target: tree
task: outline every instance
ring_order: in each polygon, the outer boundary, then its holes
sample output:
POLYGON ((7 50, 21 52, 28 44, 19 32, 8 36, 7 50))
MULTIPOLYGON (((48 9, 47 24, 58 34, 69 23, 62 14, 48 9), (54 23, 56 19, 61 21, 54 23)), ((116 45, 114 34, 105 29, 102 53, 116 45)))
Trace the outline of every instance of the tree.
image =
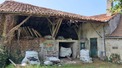
POLYGON ((114 4, 112 8, 111 7, 111 11, 114 15, 114 13, 122 13, 122 0, 112 0, 114 4))

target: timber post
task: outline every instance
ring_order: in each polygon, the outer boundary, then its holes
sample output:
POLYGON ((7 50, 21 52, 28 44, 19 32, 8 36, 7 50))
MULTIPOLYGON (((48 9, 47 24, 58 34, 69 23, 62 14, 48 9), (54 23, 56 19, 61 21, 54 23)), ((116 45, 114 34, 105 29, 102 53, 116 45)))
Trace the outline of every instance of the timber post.
POLYGON ((6 38, 7 30, 7 19, 6 21, 7 17, 7 14, 3 14, 2 17, 3 29, 2 34, 2 38, 1 42, 2 40, 2 45, 5 46, 7 42, 6 43, 7 36, 6 38))
POLYGON ((77 55, 76 57, 79 58, 80 57, 81 27, 82 27, 81 22, 80 25, 78 25, 75 23, 75 25, 76 27, 74 27, 75 31, 78 37, 78 45, 77 45, 78 46, 77 55), (76 28, 77 27, 77 28, 76 28))
MULTIPOLYGON (((62 18, 56 19, 55 21, 52 22, 49 18, 46 19, 48 20, 49 24, 52 26, 51 28, 49 27, 50 28, 50 31, 52 36, 52 39, 54 43, 55 48, 54 49, 56 49, 56 51, 57 52, 56 54, 58 58, 58 53, 59 53, 59 50, 57 48, 56 44, 58 43, 56 42, 56 36, 57 36, 59 30, 63 20, 62 18)), ((48 25, 49 26, 49 25, 48 25)))

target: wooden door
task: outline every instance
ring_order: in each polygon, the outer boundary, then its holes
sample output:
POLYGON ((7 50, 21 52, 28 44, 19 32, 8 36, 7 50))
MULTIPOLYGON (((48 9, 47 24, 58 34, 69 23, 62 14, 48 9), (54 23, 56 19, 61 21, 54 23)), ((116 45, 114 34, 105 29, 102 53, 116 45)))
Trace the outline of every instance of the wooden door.
POLYGON ((98 52, 97 45, 97 38, 90 38, 90 56, 93 57, 97 57, 97 50, 98 52))

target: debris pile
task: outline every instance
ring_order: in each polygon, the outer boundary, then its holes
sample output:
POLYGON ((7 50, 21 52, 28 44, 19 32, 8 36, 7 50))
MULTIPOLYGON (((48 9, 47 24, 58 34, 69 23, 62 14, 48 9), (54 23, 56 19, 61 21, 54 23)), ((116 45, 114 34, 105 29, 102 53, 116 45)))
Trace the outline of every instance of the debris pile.
POLYGON ((63 57, 71 56, 72 53, 71 48, 67 48, 61 47, 60 52, 60 56, 63 57))
POLYGON ((46 65, 51 65, 60 63, 60 59, 59 59, 56 57, 47 57, 45 62, 43 63, 46 65))
POLYGON ((40 61, 38 57, 38 53, 35 51, 26 51, 26 53, 25 57, 22 61, 22 65, 33 64, 38 64, 39 66, 40 62, 40 61))
POLYGON ((89 55, 89 50, 85 49, 81 49, 83 50, 80 50, 80 60, 84 62, 85 63, 92 63, 92 59, 89 55))

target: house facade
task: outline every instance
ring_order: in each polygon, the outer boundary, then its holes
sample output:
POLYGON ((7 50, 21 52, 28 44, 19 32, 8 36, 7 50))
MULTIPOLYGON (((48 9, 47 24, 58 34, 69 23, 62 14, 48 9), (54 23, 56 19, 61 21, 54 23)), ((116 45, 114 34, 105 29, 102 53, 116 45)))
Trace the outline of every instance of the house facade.
MULTIPOLYGON (((83 31, 82 35, 85 39, 86 37, 85 45, 86 43, 86 48, 90 50, 92 52, 90 53, 99 57, 103 56, 107 56, 109 57, 112 53, 116 53, 120 55, 122 59, 122 55, 120 54, 121 48, 120 43, 122 42, 120 42, 114 38, 113 37, 116 37, 114 36, 112 37, 113 33, 114 32, 115 32, 117 28, 121 21, 121 16, 122 15, 118 14, 113 17, 107 20, 111 20, 110 21, 102 23, 103 22, 95 23, 84 23, 83 26, 83 31), (115 50, 111 48, 117 45, 117 49, 118 47, 117 51, 115 51, 116 49, 115 50)), ((100 18, 100 16, 104 17, 103 15, 99 15, 100 18)))

